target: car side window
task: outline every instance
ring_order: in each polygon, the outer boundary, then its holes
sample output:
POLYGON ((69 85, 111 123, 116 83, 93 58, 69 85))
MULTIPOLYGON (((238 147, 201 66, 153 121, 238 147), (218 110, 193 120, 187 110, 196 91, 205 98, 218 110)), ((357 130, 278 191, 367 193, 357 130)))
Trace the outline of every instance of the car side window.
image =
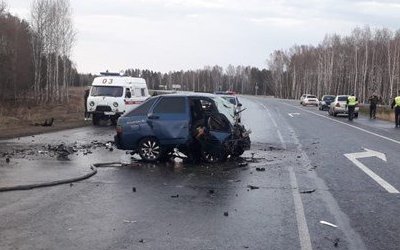
POLYGON ((143 116, 147 115, 148 112, 151 107, 157 98, 153 98, 149 99, 145 102, 130 112, 126 115, 127 117, 134 116, 143 116))
POLYGON ((171 114, 171 113, 175 114, 179 114, 186 113, 185 97, 163 97, 157 104, 153 111, 153 113, 158 114, 163 114, 163 113, 167 114, 171 114))

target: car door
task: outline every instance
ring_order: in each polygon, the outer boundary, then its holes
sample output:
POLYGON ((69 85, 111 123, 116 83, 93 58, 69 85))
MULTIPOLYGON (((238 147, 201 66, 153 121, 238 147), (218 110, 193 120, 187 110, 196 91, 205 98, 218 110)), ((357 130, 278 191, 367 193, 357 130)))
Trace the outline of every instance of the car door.
POLYGON ((151 113, 148 114, 147 121, 152 129, 155 136, 159 139, 161 144, 182 144, 186 142, 189 138, 189 123, 190 121, 188 104, 187 103, 187 98, 183 96, 163 96, 154 106, 151 113))

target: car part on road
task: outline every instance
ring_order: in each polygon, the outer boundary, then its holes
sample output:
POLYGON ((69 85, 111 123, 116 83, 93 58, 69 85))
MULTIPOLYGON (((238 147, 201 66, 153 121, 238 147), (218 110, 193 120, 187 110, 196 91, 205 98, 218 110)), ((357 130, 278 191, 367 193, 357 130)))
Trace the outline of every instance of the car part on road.
POLYGON ((320 223, 326 225, 336 228, 337 228, 337 225, 331 223, 326 221, 321 220, 320 223))

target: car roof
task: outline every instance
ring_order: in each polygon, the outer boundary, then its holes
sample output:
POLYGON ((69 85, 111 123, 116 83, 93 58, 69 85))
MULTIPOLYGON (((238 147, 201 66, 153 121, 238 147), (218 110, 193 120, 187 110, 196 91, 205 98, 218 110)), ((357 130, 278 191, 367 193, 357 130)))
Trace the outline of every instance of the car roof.
MULTIPOLYGON (((178 92, 180 93, 163 94, 158 96, 167 96, 184 97, 214 97, 218 95, 216 95, 211 93, 195 92, 178 92)), ((220 96, 219 94, 218 96, 220 96)))

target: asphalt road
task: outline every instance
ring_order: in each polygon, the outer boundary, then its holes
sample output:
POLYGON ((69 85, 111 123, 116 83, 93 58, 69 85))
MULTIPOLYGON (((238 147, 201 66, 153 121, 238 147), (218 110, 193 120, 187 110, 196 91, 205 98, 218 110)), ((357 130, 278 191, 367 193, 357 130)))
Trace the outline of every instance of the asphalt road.
MULTIPOLYGON (((398 249, 400 231, 399 168, 400 129, 395 129, 392 123, 366 119, 362 117, 349 123, 345 117, 334 118, 314 107, 300 107, 299 102, 251 97, 242 97, 243 106, 249 109, 243 113, 243 122, 251 129, 252 149, 246 152, 241 162, 229 162, 218 165, 190 165, 177 162, 156 165, 133 162, 124 166, 112 166, 100 168, 98 173, 90 179, 72 184, 32 190, 0 193, 0 249, 337 249, 398 249), (256 170, 265 167, 265 172, 256 170)), ((101 145, 112 139, 113 131, 112 127, 89 127, 5 141, 0 141, 0 152, 14 152, 10 164, 0 157, 0 186, 55 179, 85 173, 92 163, 121 161, 130 163, 130 155, 118 150, 110 151, 101 145), (79 149, 66 160, 56 159, 46 148, 61 144, 74 145, 79 149)))

